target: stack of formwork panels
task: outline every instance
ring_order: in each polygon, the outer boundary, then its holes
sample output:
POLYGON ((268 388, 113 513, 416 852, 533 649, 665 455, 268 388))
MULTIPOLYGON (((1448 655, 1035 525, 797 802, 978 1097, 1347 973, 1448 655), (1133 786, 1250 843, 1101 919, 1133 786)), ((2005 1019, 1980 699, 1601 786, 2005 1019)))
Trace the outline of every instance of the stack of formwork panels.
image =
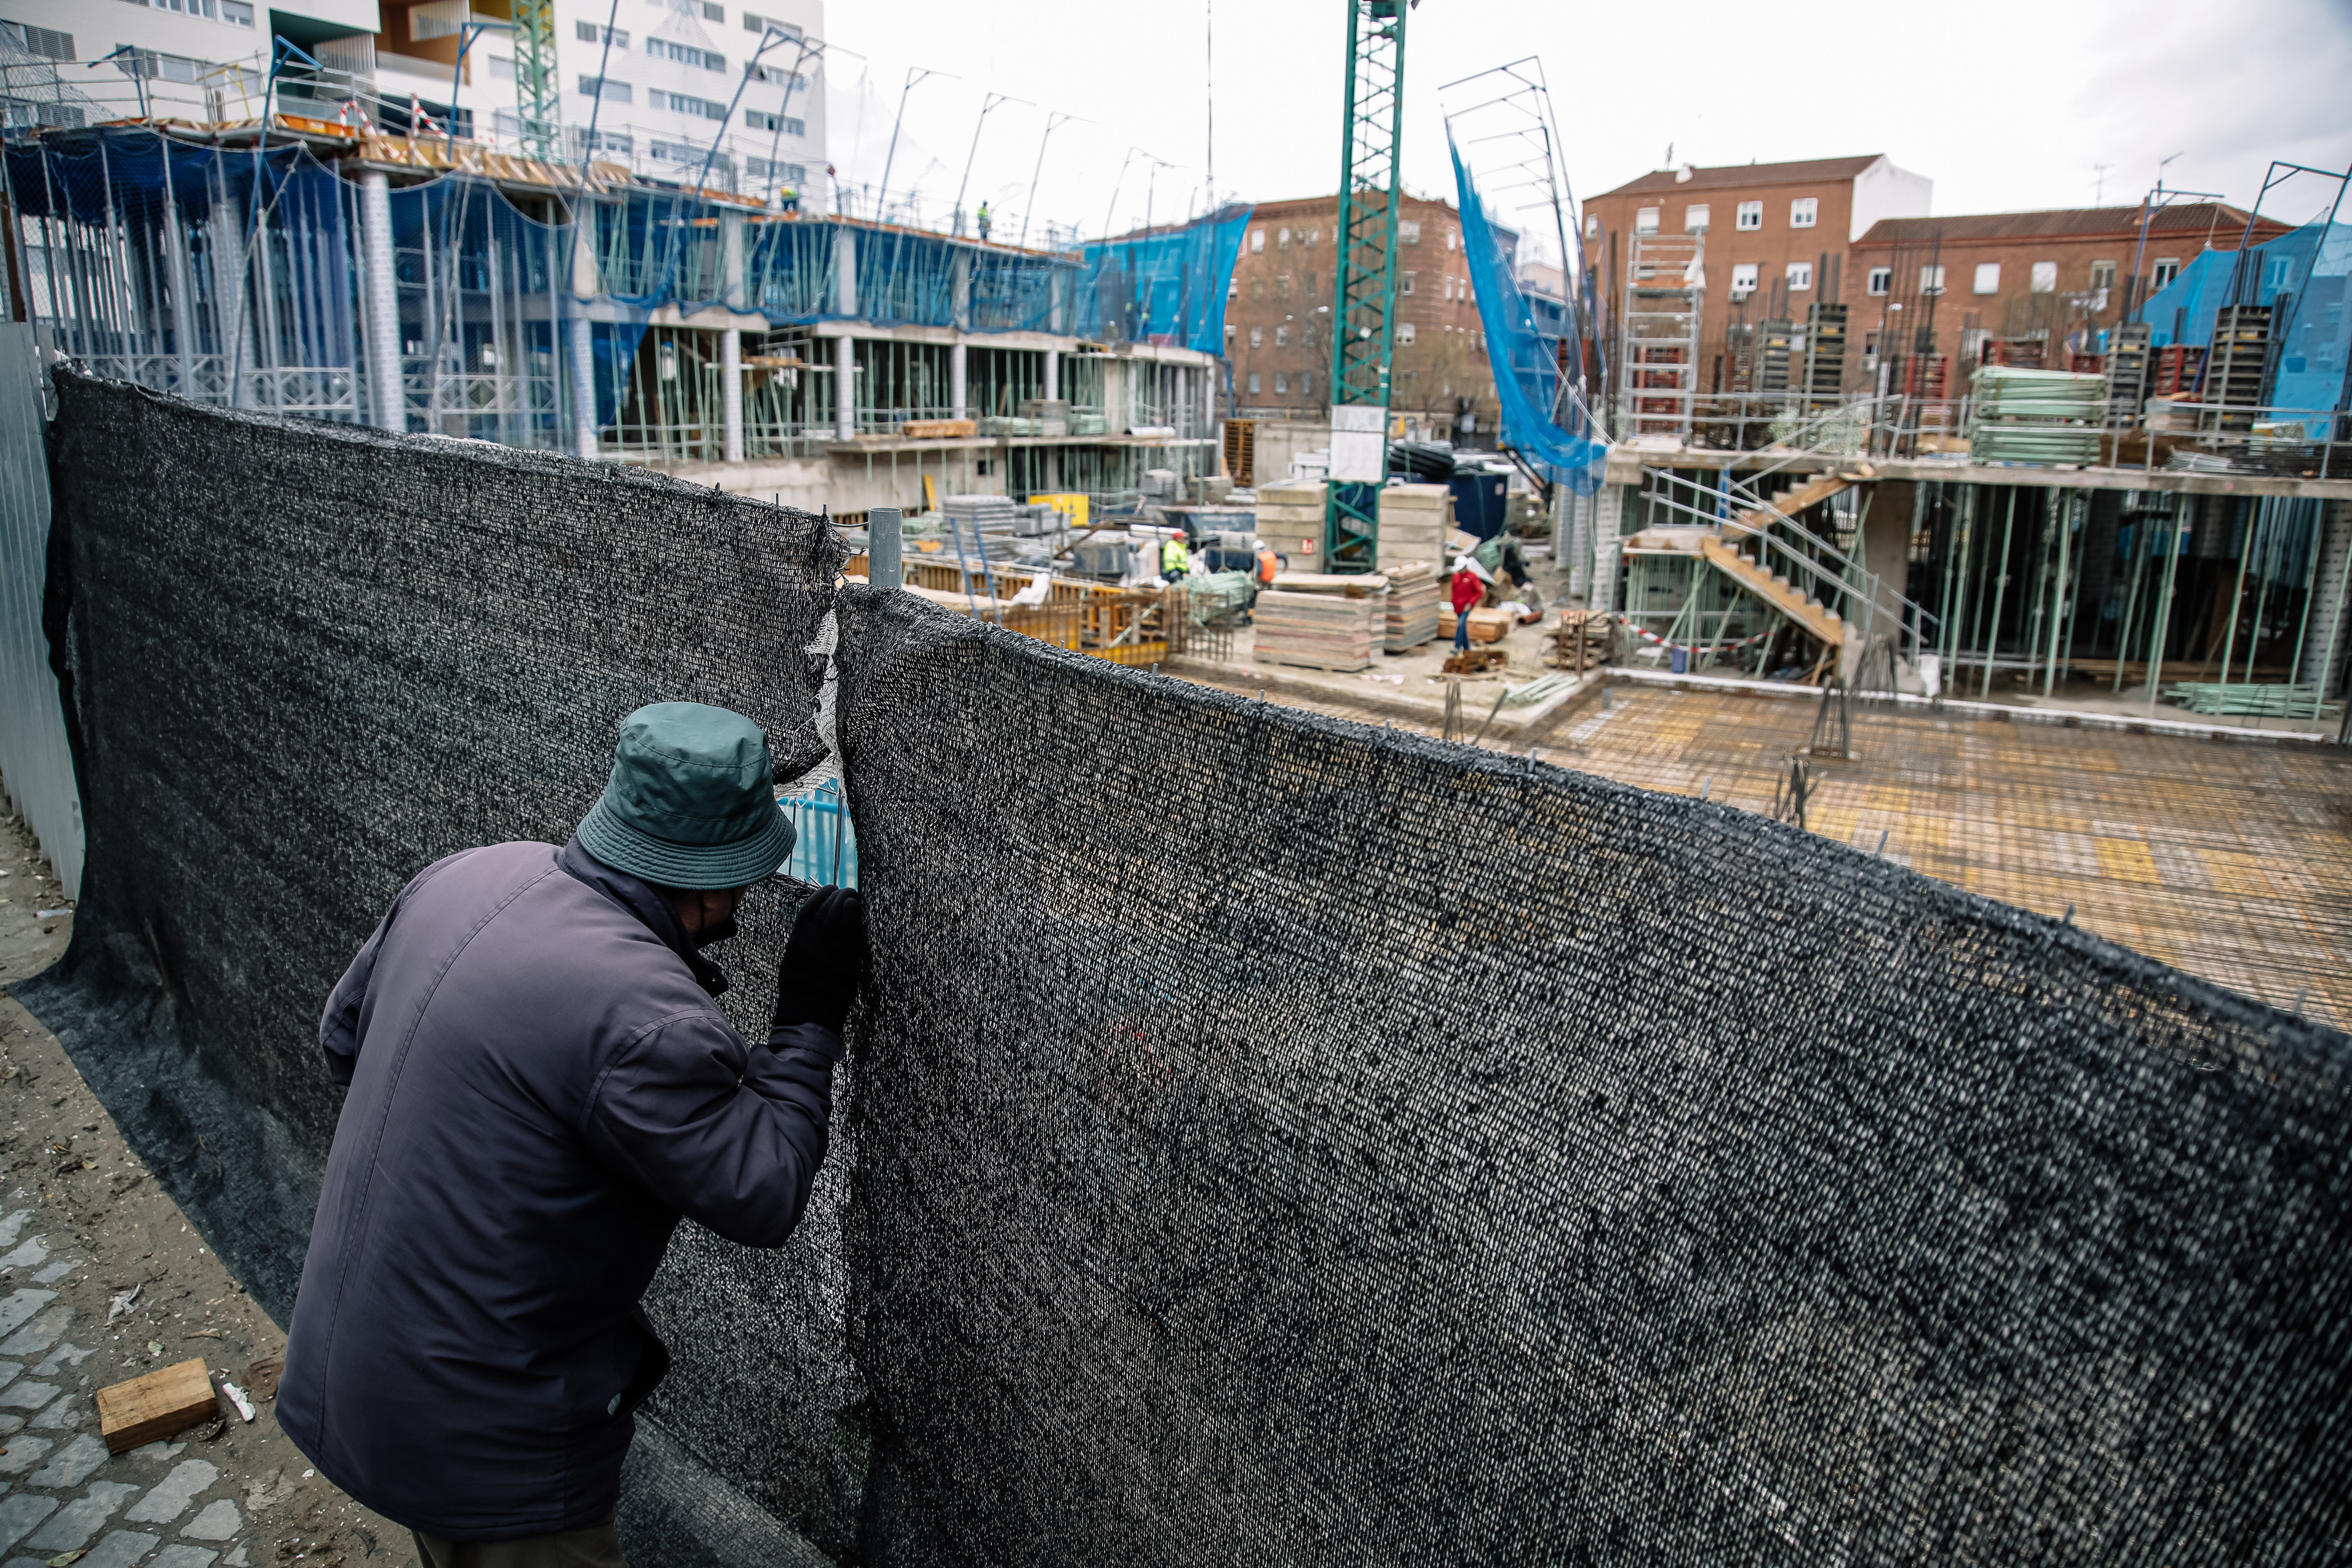
POLYGON ((1277 577, 1272 588, 1259 594, 1254 610, 1255 661, 1340 672, 1367 669, 1383 638, 1387 581, 1380 575, 1337 576, 1287 572, 1277 577))
POLYGON ((1412 561, 1384 567, 1382 574, 1389 581, 1390 591, 1384 601, 1384 652, 1402 654, 1436 638, 1440 597, 1436 566, 1429 561, 1412 561))
POLYGON ((2219 309, 2198 400, 2209 406, 2202 425, 2206 430, 2251 431, 2254 409, 2260 404, 2269 351, 2273 307, 2234 304, 2219 309))
POLYGON ((1317 573, 1323 563, 1326 488, 1320 484, 1294 482, 1264 485, 1256 487, 1255 532, 1260 540, 1286 560, 1288 570, 1300 573, 1317 573))
POLYGON ((2146 322, 2125 323, 2111 330, 2105 373, 2106 384, 2105 420, 2112 426, 2129 427, 2140 419, 2149 391, 2151 327, 2146 322))
POLYGON ((1405 484, 1390 486, 1381 490, 1378 503, 1376 567, 1383 571, 1392 564, 1424 561, 1434 569, 1443 559, 1443 540, 1453 526, 1451 486, 1444 485, 1405 484))

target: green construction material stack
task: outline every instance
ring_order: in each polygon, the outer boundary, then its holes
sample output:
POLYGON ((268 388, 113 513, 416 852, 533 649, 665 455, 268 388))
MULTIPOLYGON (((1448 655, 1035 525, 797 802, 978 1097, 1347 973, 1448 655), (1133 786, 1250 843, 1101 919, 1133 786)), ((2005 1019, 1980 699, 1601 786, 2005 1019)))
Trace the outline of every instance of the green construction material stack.
POLYGON ((2106 380, 2101 375, 1985 366, 1976 371, 1972 379, 1973 398, 1969 430, 1970 457, 1978 462, 2036 465, 2090 464, 2098 456, 2099 429, 2106 406, 2106 380))
POLYGON ((2324 700, 2316 685, 2244 683, 2180 683, 2167 689, 2166 696, 2199 715, 2247 715, 2305 719, 2323 717, 2337 710, 2340 705, 2324 700))

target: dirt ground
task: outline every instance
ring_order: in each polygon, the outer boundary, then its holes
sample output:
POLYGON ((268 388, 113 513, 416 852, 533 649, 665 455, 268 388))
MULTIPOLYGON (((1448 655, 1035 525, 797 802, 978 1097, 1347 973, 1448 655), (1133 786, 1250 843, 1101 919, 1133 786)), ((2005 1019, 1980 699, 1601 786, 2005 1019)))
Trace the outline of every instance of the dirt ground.
POLYGON ((143 1169, 53 1036, 4 989, 57 961, 71 936, 72 917, 20 821, 0 821, 0 1549, 5 1568, 76 1564, 76 1568, 247 1568, 414 1562, 409 1532, 358 1505, 323 1479, 278 1427, 271 1392, 285 1333, 233 1280, 207 1242, 143 1169), (256 1414, 248 1422, 222 1394, 219 1420, 121 1456, 105 1454, 92 1397, 99 1388, 193 1357, 247 1395, 256 1414))

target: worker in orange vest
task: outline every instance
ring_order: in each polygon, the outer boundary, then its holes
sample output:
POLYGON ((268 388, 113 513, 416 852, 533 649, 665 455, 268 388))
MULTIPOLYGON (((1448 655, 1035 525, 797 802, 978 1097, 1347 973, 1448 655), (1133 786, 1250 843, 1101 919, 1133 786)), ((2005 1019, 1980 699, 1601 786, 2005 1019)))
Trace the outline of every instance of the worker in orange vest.
POLYGON ((1279 559, 1268 544, 1261 539, 1257 544, 1255 555, 1256 578, 1260 587, 1271 587, 1279 572, 1279 559))

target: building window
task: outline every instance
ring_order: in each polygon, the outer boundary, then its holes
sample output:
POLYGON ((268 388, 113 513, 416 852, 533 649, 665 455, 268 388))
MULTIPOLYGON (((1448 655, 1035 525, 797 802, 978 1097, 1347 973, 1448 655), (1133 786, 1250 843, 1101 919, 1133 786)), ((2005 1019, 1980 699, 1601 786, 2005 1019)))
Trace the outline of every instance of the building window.
POLYGON ((805 89, 808 85, 806 77, 790 72, 781 66, 752 65, 747 64, 744 73, 752 80, 780 85, 789 84, 792 88, 805 89))
POLYGON ((509 81, 516 80, 514 64, 512 57, 492 55, 488 57, 488 74, 492 79, 509 81))
POLYGON ((1280 348, 1286 348, 1288 344, 1288 334, 1289 329, 1286 326, 1278 326, 1276 329, 1276 347, 1280 348))
POLYGON ((746 172, 752 178, 765 180, 772 178, 788 184, 797 185, 807 182, 807 171, 804 165, 796 162, 774 162, 754 157, 746 157, 746 172))
POLYGON ((1818 198, 1808 197, 1792 200, 1790 209, 1790 227, 1795 228, 1810 228, 1816 225, 1818 211, 1818 198))
POLYGON ((608 31, 612 47, 625 50, 630 47, 630 35, 627 30, 615 28, 609 29, 590 21, 583 20, 575 24, 576 36, 580 41, 601 45, 605 42, 608 31))
POLYGON ((612 78, 583 75, 579 79, 578 90, 582 95, 600 99, 604 102, 626 104, 633 101, 633 89, 630 84, 612 78))
POLYGON ((1298 392, 1302 397, 1311 396, 1313 377, 1311 372, 1302 374, 1298 380, 1298 392))
POLYGON ((1656 207, 1644 207, 1636 210, 1634 230, 1637 235, 1654 235, 1657 233, 1660 214, 1660 209, 1656 207))
POLYGON ((2177 258, 2158 258, 2154 263, 2152 278, 2154 289, 2161 290, 2176 279, 2180 270, 2180 261, 2177 258))
POLYGON ((698 47, 659 38, 649 38, 647 42, 648 54, 654 57, 715 71, 722 71, 727 68, 724 57, 714 51, 706 51, 698 47))
POLYGON ((1416 330, 1414 322, 1406 321, 1398 324, 1395 330, 1396 342, 1410 345, 1415 341, 1416 330))
POLYGON ((1230 303, 1239 298, 1239 280, 1229 275, 1227 298, 1230 303))
POLYGON ((1398 240, 1400 244, 1417 245, 1421 242, 1421 225, 1418 220, 1400 219, 1397 224, 1398 240))
POLYGON ((1278 228, 1276 241, 1277 248, 1288 248, 1291 243, 1291 230, 1287 227, 1278 228))
POLYGON ((2090 287, 2095 291, 2104 291, 2111 288, 2115 286, 2117 271, 2117 263, 2111 260, 2092 262, 2090 271, 2090 287))
POLYGON ((1810 262, 1789 262, 1786 267, 1786 280, 1788 288, 1792 292, 1810 290, 1812 287, 1812 275, 1813 264, 1810 262))
POLYGON ((719 23, 724 23, 724 10, 722 5, 710 3, 710 0, 705 0, 700 8, 704 20, 719 23))
POLYGON ((1761 228, 1763 214, 1763 204, 1760 200, 1738 203, 1736 213, 1736 229, 1741 231, 1756 231, 1761 228))
POLYGON ((1319 243, 1319 226, 1307 229, 1304 243, 1310 247, 1319 243))
POLYGON ((1874 297, 1883 297, 1891 293, 1892 269, 1886 266, 1869 268, 1866 286, 1868 294, 1874 297))
POLYGON ((1924 295, 1939 296, 1945 289, 1945 267, 1940 264, 1923 266, 1920 269, 1920 290, 1924 295))
POLYGON ((1248 391, 1253 396, 1260 393, 1260 376, 1254 372, 1248 375, 1248 391))
POLYGON ((805 122, 802 119, 746 110, 744 117, 748 129, 772 132, 779 131, 795 137, 806 137, 805 122))
POLYGON ((1277 302, 1286 303, 1290 302, 1292 292, 1292 277, 1288 274, 1278 275, 1276 280, 1275 296, 1277 302))
POLYGON ((1402 295, 1412 295, 1415 292, 1417 281, 1417 273, 1410 271, 1402 272, 1399 290, 1402 295))
POLYGON ((1263 228, 1251 230, 1249 248, 1253 254, 1262 253, 1265 247, 1265 233, 1263 228))
POLYGON ((799 26, 772 20, 755 14, 743 13, 741 18, 745 31, 764 34, 771 29, 796 39, 803 36, 803 30, 799 26))
POLYGON ((1710 205, 1706 204, 1686 204, 1683 228, 1685 233, 1704 233, 1708 229, 1711 211, 1710 205))
POLYGON ((1446 235, 1446 244, 1449 253, 1458 248, 1458 232, 1449 228, 1446 235))
POLYGON ((1999 263, 1981 263, 1975 266, 1972 285, 1973 292, 1978 295, 1995 295, 2000 291, 2000 267, 1999 263))
POLYGON ((1249 346, 1253 349, 1259 349, 1262 345, 1262 328, 1254 326, 1249 329, 1249 346))
POLYGON ((1735 297, 1754 293, 1759 286, 1759 264, 1737 264, 1732 268, 1730 287, 1735 297))
POLYGON ((717 120, 725 119, 728 106, 719 102, 658 89, 648 89, 648 104, 650 108, 717 120))
POLYGON ((2058 268, 2056 262, 2035 262, 2031 265, 2030 284, 2031 291, 2034 293, 2053 293, 2056 291, 2058 268))
POLYGON ((1286 374, 1278 371, 1275 378, 1275 390, 1277 394, 1286 395, 1289 390, 1286 374))
POLYGON ((1601 228, 1600 217, 1596 214, 1588 214, 1585 218, 1584 228, 1585 237, 1589 240, 1598 239, 1601 228))

